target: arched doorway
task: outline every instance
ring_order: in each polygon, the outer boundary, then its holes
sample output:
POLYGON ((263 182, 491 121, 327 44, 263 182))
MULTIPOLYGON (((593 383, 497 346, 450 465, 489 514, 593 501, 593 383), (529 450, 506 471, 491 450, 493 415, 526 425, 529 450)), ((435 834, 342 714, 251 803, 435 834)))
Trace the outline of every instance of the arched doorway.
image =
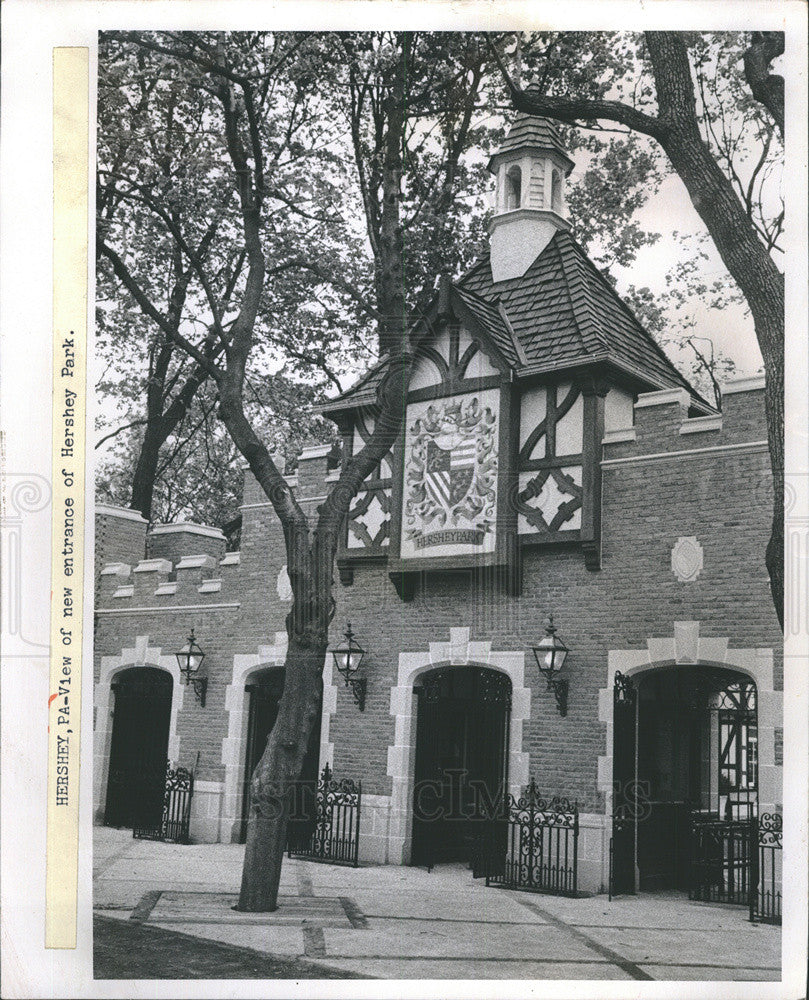
POLYGON ((699 892, 702 869, 710 870, 711 898, 746 903, 748 854, 747 843, 749 820, 756 815, 758 787, 758 740, 756 686, 748 676, 732 669, 707 666, 675 666, 647 671, 630 679, 616 675, 614 706, 614 786, 613 855, 615 891, 633 891, 636 883, 640 891, 673 890, 699 892))
POLYGON ((116 674, 111 687, 114 697, 114 706, 104 824, 117 827, 148 826, 159 822, 162 812, 166 774, 173 682, 169 672, 153 667, 133 667, 116 674))
MULTIPOLYGON (((250 797, 250 782, 256 766, 265 750, 268 738, 276 722, 279 704, 284 688, 285 671, 283 667, 271 667, 257 672, 250 677, 245 687, 249 700, 244 776, 242 791, 241 823, 238 843, 244 843, 246 839, 250 797)), ((315 789, 317 784, 320 743, 320 727, 318 718, 311 733, 302 769, 299 788, 301 794, 297 797, 290 824, 290 835, 303 836, 305 830, 313 827, 315 819, 314 810, 315 789)))
POLYGON ((472 861, 482 818, 492 815, 507 788, 508 743, 512 688, 509 676, 488 668, 465 666, 440 668, 421 675, 414 689, 417 699, 417 714, 411 863, 430 865, 442 861, 472 861))

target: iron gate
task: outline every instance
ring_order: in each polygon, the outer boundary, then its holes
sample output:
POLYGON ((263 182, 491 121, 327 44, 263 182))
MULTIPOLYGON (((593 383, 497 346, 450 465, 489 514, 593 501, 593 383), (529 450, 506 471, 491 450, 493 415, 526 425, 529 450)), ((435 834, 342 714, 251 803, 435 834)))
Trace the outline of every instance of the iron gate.
POLYGON ((326 763, 317 784, 316 793, 316 820, 313 832, 289 824, 287 845, 289 857, 299 857, 309 860, 357 867, 362 791, 361 781, 356 782, 351 779, 334 779, 332 769, 326 763))
POLYGON ((185 844, 189 843, 190 813, 194 779, 194 771, 179 765, 175 767, 170 760, 167 764, 164 789, 162 811, 159 818, 137 820, 133 826, 133 837, 185 844))
POLYGON ((695 815, 692 820, 691 875, 689 899, 745 905, 749 902, 751 864, 750 840, 751 820, 723 820, 710 816, 695 815))
POLYGON ((572 896, 577 891, 579 818, 577 804, 561 797, 546 799, 540 795, 532 778, 525 794, 516 798, 510 794, 506 797, 504 818, 488 821, 482 850, 486 885, 572 896))
POLYGON ((751 863, 750 892, 750 921, 777 924, 781 923, 782 877, 782 838, 783 826, 781 813, 762 813, 758 820, 751 823, 750 845, 751 863))
POLYGON ((708 789, 703 789, 699 807, 694 809, 691 816, 691 865, 689 895, 691 899, 751 906, 757 880, 758 837, 757 784, 758 773, 756 691, 753 682, 734 680, 712 695, 707 712, 710 751, 716 754, 715 781, 713 762, 708 762, 708 789))

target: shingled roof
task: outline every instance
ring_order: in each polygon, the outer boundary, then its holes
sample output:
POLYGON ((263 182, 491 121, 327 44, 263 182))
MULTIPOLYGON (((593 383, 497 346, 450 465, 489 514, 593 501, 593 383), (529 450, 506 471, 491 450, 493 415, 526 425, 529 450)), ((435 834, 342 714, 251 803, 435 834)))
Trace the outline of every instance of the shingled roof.
POLYGON ((566 231, 559 230, 523 276, 493 284, 488 255, 476 264, 458 283, 460 288, 471 290, 484 300, 500 299, 526 357, 528 371, 542 372, 598 361, 610 362, 635 377, 649 389, 684 387, 699 401, 704 402, 621 300, 606 278, 589 260, 583 250, 566 231))
MULTIPOLYGON (((629 376, 641 392, 669 388, 685 388, 699 407, 710 413, 712 409, 679 372, 568 232, 559 230, 523 276, 493 284, 488 254, 452 286, 452 296, 469 311, 517 375, 551 373, 598 363, 607 364, 629 376)), ((373 401, 385 368, 383 360, 358 381, 355 386, 321 408, 325 412, 373 401)))
POLYGON ((521 113, 518 113, 495 157, 520 149, 531 147, 545 150, 550 148, 558 152, 572 169, 573 163, 560 140, 558 130, 555 124, 546 119, 521 113))
POLYGON ((477 320, 494 343, 504 358, 512 368, 518 369, 525 364, 526 360, 506 313, 498 298, 493 302, 479 296, 470 288, 454 285, 452 291, 474 315, 477 320))

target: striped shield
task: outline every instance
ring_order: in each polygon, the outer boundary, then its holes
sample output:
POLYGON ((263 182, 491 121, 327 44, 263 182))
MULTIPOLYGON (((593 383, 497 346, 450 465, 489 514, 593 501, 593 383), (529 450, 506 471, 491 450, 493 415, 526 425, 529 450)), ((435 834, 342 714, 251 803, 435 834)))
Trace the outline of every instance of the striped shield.
POLYGON ((449 510, 462 501, 468 492, 472 483, 475 465, 476 443, 475 438, 468 438, 455 447, 451 451, 440 448, 433 439, 428 442, 425 482, 428 493, 442 508, 449 510))

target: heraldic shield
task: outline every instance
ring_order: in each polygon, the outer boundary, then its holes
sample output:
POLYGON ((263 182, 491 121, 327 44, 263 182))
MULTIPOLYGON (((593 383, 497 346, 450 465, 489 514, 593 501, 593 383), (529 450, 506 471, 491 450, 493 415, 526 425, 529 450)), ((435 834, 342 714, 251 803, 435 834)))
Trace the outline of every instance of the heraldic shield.
POLYGON ((433 440, 428 441, 425 477, 425 484, 429 493, 440 506, 451 509, 462 501, 469 491, 473 478, 475 463, 476 442, 473 438, 464 440, 450 450, 443 449, 433 440))

